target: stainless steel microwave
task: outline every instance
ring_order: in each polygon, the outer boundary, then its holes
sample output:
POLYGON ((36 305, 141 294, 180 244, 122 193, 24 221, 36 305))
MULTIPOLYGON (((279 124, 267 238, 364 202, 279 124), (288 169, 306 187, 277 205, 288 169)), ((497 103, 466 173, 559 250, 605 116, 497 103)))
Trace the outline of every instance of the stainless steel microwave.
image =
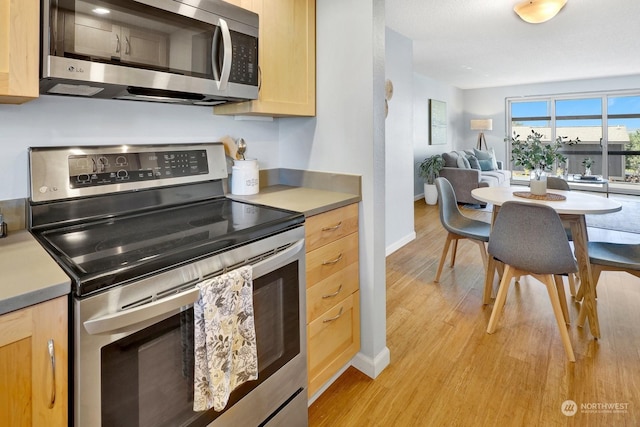
POLYGON ((220 0, 41 0, 41 58, 40 93, 57 95, 164 102, 198 105, 215 105, 227 102, 257 99, 259 81, 258 58, 258 43, 259 21, 257 14, 220 0))

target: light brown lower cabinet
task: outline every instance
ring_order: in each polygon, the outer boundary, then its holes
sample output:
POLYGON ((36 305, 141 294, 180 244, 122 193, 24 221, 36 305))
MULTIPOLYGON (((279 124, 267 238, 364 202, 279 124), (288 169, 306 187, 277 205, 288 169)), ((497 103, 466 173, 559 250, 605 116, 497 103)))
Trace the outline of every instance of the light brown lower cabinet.
POLYGON ((0 412, 2 419, 0 424, 14 427, 31 426, 64 427, 68 425, 68 382, 67 297, 64 296, 0 316, 0 412))
POLYGON ((308 396, 312 396, 360 350, 360 308, 359 285, 358 232, 358 203, 307 218, 305 226, 307 247, 306 261, 308 366, 308 396))

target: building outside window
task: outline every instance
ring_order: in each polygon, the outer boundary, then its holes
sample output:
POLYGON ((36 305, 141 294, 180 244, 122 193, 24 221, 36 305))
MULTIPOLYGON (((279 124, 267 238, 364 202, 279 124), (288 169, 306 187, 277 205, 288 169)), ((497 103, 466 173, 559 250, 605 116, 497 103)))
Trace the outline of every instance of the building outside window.
MULTIPOLYGON (((609 180, 609 191, 624 193, 640 193, 640 94, 604 94, 592 94, 548 97, 507 99, 507 122, 509 126, 508 132, 509 136, 518 135, 523 140, 532 130, 543 135, 542 141, 552 142, 559 136, 573 143, 564 145, 561 151, 568 159, 567 164, 557 165, 554 172, 558 174, 585 174, 585 165, 590 165, 590 173, 609 180)), ((515 179, 524 178, 528 173, 511 163, 515 179)), ((512 147, 508 143, 509 159, 512 147)))

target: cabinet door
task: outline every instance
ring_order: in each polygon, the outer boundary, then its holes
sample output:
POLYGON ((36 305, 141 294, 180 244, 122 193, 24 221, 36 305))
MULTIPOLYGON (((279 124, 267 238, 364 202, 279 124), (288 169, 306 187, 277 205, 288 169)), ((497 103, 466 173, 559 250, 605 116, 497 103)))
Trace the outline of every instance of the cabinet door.
POLYGON ((336 241, 323 246, 306 254, 306 279, 308 287, 312 286, 334 274, 351 264, 358 263, 359 256, 358 239, 358 233, 356 232, 336 241))
POLYGON ((162 67, 168 66, 167 51, 167 36, 163 34, 141 29, 124 27, 122 30, 121 35, 123 45, 122 48, 122 59, 125 61, 162 67))
POLYGON ((313 396, 323 384, 327 382, 335 373, 357 354, 360 348, 360 321, 359 290, 326 312, 308 325, 308 374, 309 378, 308 389, 308 395, 313 396))
POLYGON ((39 97, 39 0, 0 0, 0 103, 15 104, 20 104, 39 97))
POLYGON ((305 221, 305 236, 306 250, 311 251, 354 232, 358 230, 358 204, 355 203, 347 206, 329 211, 319 215, 312 216, 305 221))
POLYGON ((120 57, 124 46, 121 34, 121 28, 108 20, 97 19, 89 16, 78 14, 74 15, 68 13, 65 18, 65 30, 68 36, 73 31, 73 37, 65 37, 65 41, 74 45, 65 47, 65 51, 84 55, 93 56, 110 59, 120 57))
POLYGON ((67 362, 68 358, 67 323, 67 297, 61 297, 50 301, 0 316, 0 413, 3 419, 2 423, 12 426, 67 426, 68 378, 67 362), (54 363, 50 356, 49 341, 52 345, 54 363))
POLYGON ((229 2, 258 13, 260 19, 259 42, 260 90, 258 100, 239 103, 230 103, 214 107, 215 114, 240 114, 274 116, 315 116, 315 82, 316 78, 315 51, 315 0, 231 0, 229 2))

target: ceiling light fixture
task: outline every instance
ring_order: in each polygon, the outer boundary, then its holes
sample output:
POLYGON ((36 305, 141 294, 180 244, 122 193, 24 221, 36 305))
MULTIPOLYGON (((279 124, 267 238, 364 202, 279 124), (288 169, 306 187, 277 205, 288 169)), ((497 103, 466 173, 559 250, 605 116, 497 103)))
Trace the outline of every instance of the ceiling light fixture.
POLYGON ((98 7, 96 8, 95 8, 91 11, 99 15, 103 15, 111 13, 109 12, 111 11, 105 8, 98 7))
POLYGON ((556 16, 559 11, 565 6, 567 0, 528 0, 517 4, 513 9, 520 18, 529 23, 536 24, 545 22, 556 16))

